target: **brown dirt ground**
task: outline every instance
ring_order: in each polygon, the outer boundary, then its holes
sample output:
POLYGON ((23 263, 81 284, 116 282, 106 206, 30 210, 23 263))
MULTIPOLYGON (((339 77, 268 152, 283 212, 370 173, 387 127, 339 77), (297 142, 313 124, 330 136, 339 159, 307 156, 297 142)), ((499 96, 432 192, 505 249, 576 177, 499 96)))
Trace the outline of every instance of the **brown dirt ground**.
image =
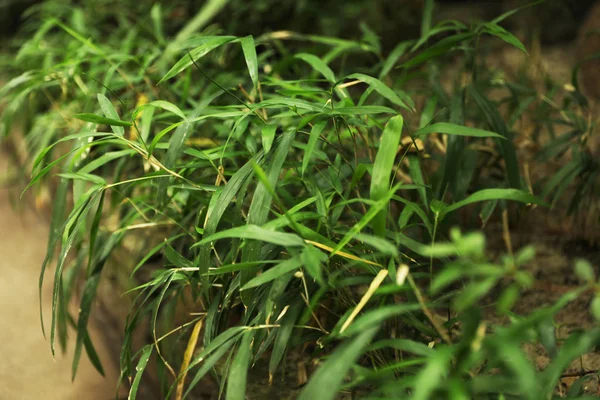
MULTIPOLYGON (((103 400, 114 399, 118 372, 108 355, 100 328, 92 325, 90 332, 106 372, 106 378, 102 377, 92 366, 84 354, 75 381, 71 383, 71 354, 59 354, 53 361, 48 340, 44 339, 40 326, 38 292, 38 281, 40 266, 45 254, 48 231, 46 224, 26 207, 17 212, 9 200, 17 195, 5 185, 8 168, 8 158, 5 153, 0 153, 0 269, 2 273, 0 279, 0 353, 2 360, 0 364, 0 399, 23 400, 42 399, 51 400, 78 399, 103 400)), ((42 299, 46 328, 51 314, 52 277, 48 277, 43 290, 42 299)), ((68 349, 73 349, 75 335, 71 334, 68 349)))

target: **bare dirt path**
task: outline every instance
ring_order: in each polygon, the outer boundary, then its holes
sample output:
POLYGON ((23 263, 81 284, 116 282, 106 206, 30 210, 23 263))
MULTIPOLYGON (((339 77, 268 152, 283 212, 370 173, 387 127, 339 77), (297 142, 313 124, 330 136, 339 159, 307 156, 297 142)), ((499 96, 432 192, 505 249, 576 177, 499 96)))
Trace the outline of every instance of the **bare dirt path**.
MULTIPOLYGON (((71 358, 69 353, 57 355, 56 361, 52 358, 48 341, 43 337, 40 326, 37 282, 41 263, 44 256, 48 231, 44 222, 25 206, 17 213, 9 202, 9 190, 2 186, 5 179, 8 162, 6 155, 0 152, 0 400, 106 400, 115 398, 115 390, 118 374, 108 357, 107 345, 102 342, 98 327, 91 327, 90 333, 105 368, 106 379, 96 372, 84 354, 82 358, 78 374, 74 382, 71 382, 71 358)), ((43 291, 43 304, 46 327, 49 323, 52 291, 52 277, 49 277, 43 291)), ((72 349, 75 335, 71 334, 69 349, 72 349)))

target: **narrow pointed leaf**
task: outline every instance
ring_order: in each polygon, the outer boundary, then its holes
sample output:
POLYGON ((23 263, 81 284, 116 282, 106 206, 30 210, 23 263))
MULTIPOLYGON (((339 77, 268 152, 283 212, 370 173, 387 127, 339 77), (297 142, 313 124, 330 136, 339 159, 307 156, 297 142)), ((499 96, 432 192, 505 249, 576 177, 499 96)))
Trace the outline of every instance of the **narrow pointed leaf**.
POLYGON ((254 335, 254 331, 248 329, 242 336, 238 350, 234 358, 228 374, 229 378, 227 383, 226 398, 228 400, 245 400, 246 396, 246 387, 248 371, 250 361, 252 340, 254 335))
MULTIPOLYGON (((394 164, 399 145, 403 127, 403 117, 399 115, 390 119, 386 125, 382 134, 378 151, 374 162, 370 190, 370 198, 375 201, 379 201, 387 195, 390 187, 390 179, 394 168, 394 164)), ((384 236, 385 232, 386 219, 387 213, 382 209, 373 220, 373 229, 377 236, 384 236)))
POLYGON ((198 60, 216 48, 224 44, 232 41, 236 39, 234 36, 216 36, 218 37, 213 37, 207 40, 201 45, 187 53, 168 71, 158 83, 159 84, 175 76, 189 67, 194 63, 192 62, 198 60))
MULTIPOLYGON (((114 120, 120 120, 119 116, 117 112, 111 102, 107 97, 100 93, 97 96, 97 98, 103 113, 107 118, 114 120)), ((123 136, 124 134, 124 129, 122 125, 117 125, 111 124, 111 128, 116 135, 123 136)))
POLYGON ((312 54, 304 53, 300 53, 295 55, 295 57, 308 63, 314 70, 318 72, 322 75, 331 83, 335 83, 337 80, 334 73, 328 65, 322 60, 316 56, 312 54))
POLYGON ((240 41, 245 59, 249 74, 255 88, 258 86, 258 63, 256 49, 254 40, 253 36, 249 35, 241 39, 240 41))

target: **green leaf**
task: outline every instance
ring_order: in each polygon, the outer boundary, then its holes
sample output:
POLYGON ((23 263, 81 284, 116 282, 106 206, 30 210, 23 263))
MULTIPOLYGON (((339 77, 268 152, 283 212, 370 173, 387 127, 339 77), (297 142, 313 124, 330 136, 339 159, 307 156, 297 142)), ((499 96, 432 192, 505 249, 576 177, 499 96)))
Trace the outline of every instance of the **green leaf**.
POLYGON ((518 301, 520 292, 519 288, 516 284, 512 284, 505 289, 500 295, 496 304, 496 308, 500 314, 504 314, 508 313, 513 307, 516 303, 518 301))
POLYGON ((174 104, 171 103, 167 101, 161 100, 157 100, 151 102, 146 105, 160 108, 170 112, 180 117, 182 120, 186 120, 186 117, 182 110, 174 104))
POLYGON ((275 135, 277 129, 277 125, 273 124, 267 124, 262 127, 261 133, 262 143, 265 153, 268 154, 271 149, 273 141, 274 141, 275 135))
POLYGON ((509 44, 524 52, 524 53, 528 55, 525 47, 521 41, 515 36, 500 26, 492 22, 488 22, 483 24, 483 32, 484 32, 497 37, 509 44))
POLYGON ((324 278, 323 279, 322 264, 327 261, 327 256, 322 252, 313 246, 309 245, 304 248, 301 254, 301 259, 306 270, 310 276, 322 286, 326 285, 324 278))
POLYGON ((320 110, 318 111, 333 116, 343 115, 350 116, 363 115, 386 114, 386 113, 395 115, 398 114, 394 109, 388 107, 382 106, 370 105, 355 106, 336 108, 332 110, 328 108, 320 110))
POLYGON ((429 204, 429 200, 428 196, 426 183, 421 166, 420 160, 418 156, 410 155, 406 158, 408 158, 409 166, 409 173, 412 180, 414 184, 419 185, 417 190, 422 204, 429 204))
POLYGON ((419 371, 414 380, 412 400, 428 400, 438 387, 443 386, 444 379, 449 373, 451 371, 450 364, 452 360, 452 347, 440 347, 434 353, 430 355, 426 365, 419 371))
MULTIPOLYGON (((216 349, 210 356, 203 361, 201 365, 196 372, 193 379, 189 383, 187 390, 184 396, 186 398, 192 390, 200 381, 204 376, 212 370, 215 365, 233 345, 235 341, 234 340, 230 340, 216 349)), ((168 396, 165 398, 169 398, 168 396)))
POLYGON ((128 400, 135 400, 136 398, 140 382, 144 371, 147 365, 154 347, 155 345, 151 344, 145 346, 142 348, 140 358, 136 367, 136 373, 129 392, 128 400))
MULTIPOLYGON (((36 156, 31 169, 35 171, 50 150, 60 143, 67 141, 74 140, 80 141, 86 139, 97 137, 105 137, 109 136, 114 137, 114 133, 94 132, 79 132, 79 133, 68 135, 57 140, 50 145, 46 147, 41 151, 36 156)), ((80 146, 75 146, 73 150, 80 146)))
POLYGON ((58 309, 59 303, 63 300, 61 294, 63 272, 67 256, 77 235, 86 219, 85 217, 92 207, 95 198, 99 193, 103 189, 97 186, 93 186, 79 198, 67 220, 64 226, 61 241, 61 250, 57 262, 54 279, 52 303, 52 313, 50 339, 51 349, 53 356, 55 353, 55 339, 58 315, 59 311, 58 309))
POLYGON ((250 76, 255 88, 257 87, 259 82, 258 77, 258 65, 256 49, 254 40, 253 36, 250 35, 245 37, 240 40, 241 45, 245 59, 250 76))
POLYGON ((496 137, 504 139, 502 135, 490 131, 444 122, 440 122, 428 126, 419 130, 415 133, 415 137, 417 137, 428 134, 433 133, 440 133, 452 135, 475 137, 496 137))
POLYGON ((496 24, 517 13, 527 8, 543 3, 548 0, 537 0, 512 9, 502 14, 491 21, 491 23, 496 24))
POLYGON ((227 400, 245 400, 247 376, 250 360, 251 350, 254 331, 248 330, 243 333, 240 345, 231 365, 228 375, 226 397, 227 400))
POLYGON ((358 240, 363 242, 379 251, 384 254, 393 256, 398 259, 399 255, 398 249, 396 245, 383 238, 363 233, 359 233, 354 238, 358 240))
POLYGON ((41 327, 44 337, 46 336, 43 318, 43 312, 42 295, 43 283, 47 266, 53 258, 58 241, 62 235, 64 228, 63 221, 66 209, 67 198, 67 193, 69 185, 69 181, 65 179, 60 179, 54 195, 54 205, 52 212, 49 230, 48 244, 45 257, 42 264, 38 284, 39 310, 41 327))
MULTIPOLYGON (((169 140, 169 145, 166 153, 162 160, 162 164, 168 169, 173 169, 183 150, 185 141, 192 130, 195 122, 194 119, 221 93, 217 92, 207 96, 197 105, 190 119, 185 119, 183 123, 179 125, 169 140)), ((164 205, 167 189, 170 179, 163 179, 160 180, 157 192, 158 202, 160 205, 164 205)))
POLYGON ((384 339, 372 344, 368 349, 370 351, 374 351, 389 347, 394 349, 413 354, 423 356, 429 356, 434 350, 423 343, 412 340, 406 339, 384 339))
POLYGON ((162 18, 162 11, 160 3, 156 3, 152 6, 150 14, 155 35, 162 44, 165 40, 163 31, 162 18))
MULTIPOLYGON (((101 93, 97 93, 97 98, 103 113, 108 118, 116 121, 120 120, 119 116, 109 99, 101 93)), ((111 128, 116 135, 123 136, 124 134, 124 128, 120 125, 111 125, 111 128)))
POLYGON ((279 323, 280 326, 277 333, 273 347, 269 364, 269 371, 270 377, 274 375, 279 365, 290 342, 291 336, 300 313, 304 307, 304 303, 299 301, 290 307, 279 323))
POLYGON ((178 268, 188 268, 193 267, 193 264, 176 251, 170 245, 166 245, 164 253, 169 262, 176 266, 178 268))
POLYGON ((339 346, 317 370, 303 389, 298 397, 298 400, 331 400, 335 399, 348 372, 352 366, 360 356, 371 340, 377 332, 379 328, 375 327, 360 333, 357 337, 347 340, 343 345, 339 346))
POLYGON ((202 44, 183 56, 163 77, 158 83, 159 85, 163 82, 175 76, 189 67, 195 62, 216 48, 217 48, 236 39, 234 36, 218 36, 209 38, 202 44))
POLYGON ((595 282, 595 274, 593 269, 590 263, 584 260, 576 260, 575 267, 575 274, 582 282, 590 284, 595 282))
POLYGON ((370 207, 366 214, 364 214, 360 221, 354 225, 352 227, 330 253, 333 255, 339 251, 348 243, 365 227, 383 210, 388 206, 390 200, 401 185, 399 184, 388 191, 385 197, 382 198, 370 207))
POLYGON ((352 323, 343 333, 345 335, 349 335, 351 336, 367 330, 372 327, 380 326, 383 322, 393 317, 421 309, 421 307, 418 303, 413 304, 405 303, 407 304, 391 305, 382 307, 378 307, 365 313, 354 321, 352 323))
POLYGON ((315 124, 311 129, 307 146, 306 146, 303 157, 301 171, 301 175, 304 176, 310 161, 313 153, 317 145, 320 136, 327 124, 327 121, 322 121, 315 124))
MULTIPOLYGON (((400 114, 389 120, 385 127, 381 137, 378 151, 374 162, 370 190, 370 198, 375 201, 379 201, 387 195, 389 190, 391 177, 403 127, 403 118, 400 114)), ((376 235, 381 236, 385 236, 386 219, 387 213, 382 209, 373 220, 373 229, 376 235)))
POLYGON ((247 282, 240 290, 245 290, 263 285, 280 277, 290 272, 294 271, 298 269, 302 266, 302 262, 297 256, 292 258, 281 262, 276 266, 271 268, 247 282))
POLYGON ((222 346, 247 330, 247 328, 243 326, 233 326, 222 333, 209 343, 207 345, 205 342, 205 348, 201 352, 196 355, 188 367, 188 371, 200 363, 210 354, 214 352, 222 346))
POLYGON ((316 56, 312 54, 304 53, 295 54, 295 58, 302 60, 309 64, 314 70, 318 72, 322 75, 331 83, 335 83, 337 80, 334 73, 326 63, 316 56))
MULTIPOLYGON (((254 163, 261 165, 264 161, 264 152, 260 151, 234 174, 229 181, 221 191, 212 197, 208 207, 204 224, 204 237, 208 237, 216 232, 220 220, 232 201, 239 193, 247 182, 252 176, 254 163)), ((203 287, 207 287, 207 280, 204 276, 208 271, 211 261, 211 247, 209 241, 200 245, 197 264, 199 267, 199 271, 201 279, 201 283, 203 287)))
MULTIPOLYGON (((271 208, 272 196, 268 187, 262 182, 260 182, 254 194, 248 213, 247 223, 261 226, 265 224, 271 208)), ((296 130, 291 130, 281 135, 276 149, 272 155, 272 160, 268 168, 268 181, 270 188, 274 189, 280 176, 281 170, 289 152, 296 134, 296 130)), ((242 262, 254 261, 260 258, 260 254, 261 242, 252 240, 245 243, 245 246, 242 251, 242 262)), ((251 268, 242 271, 241 276, 241 286, 245 284, 256 275, 257 269, 251 268)), ((290 242, 285 242, 293 246, 299 246, 300 237, 288 234, 290 242)), ((246 305, 252 299, 252 291, 249 290, 242 293, 242 299, 246 305)))
POLYGON ((587 353, 597 345, 600 338, 600 329, 596 328, 589 328, 586 332, 580 333, 574 333, 569 336, 560 347, 556 356, 548 366, 544 370, 542 374, 543 378, 544 392, 545 398, 551 398, 557 385, 559 383, 561 376, 573 361, 587 353))
POLYGON ((471 85, 468 89, 470 94, 486 117, 489 125, 494 131, 503 136, 507 140, 495 140, 504 159, 508 177, 508 182, 512 188, 521 188, 521 182, 519 170, 519 165, 515 147, 512 140, 512 135, 507 127, 504 119, 494 104, 489 100, 483 96, 475 86, 471 85))
POLYGON ((394 66, 402 56, 406 53, 408 49, 413 43, 413 41, 405 41, 399 43, 390 53, 386 59, 382 67, 379 77, 381 79, 388 75, 394 66))
POLYGON ((391 102, 401 107, 410 111, 415 111, 414 101, 405 93, 401 91, 396 92, 387 86, 378 79, 361 73, 356 73, 348 76, 344 79, 354 79, 359 80, 369 85, 374 90, 378 92, 382 96, 391 102))
POLYGON ((426 50, 409 60, 401 65, 402 68, 408 68, 416 66, 436 57, 447 54, 461 42, 469 40, 476 35, 472 32, 468 32, 464 33, 459 33, 441 40, 430 47, 426 50))
POLYGON ((592 301, 590 306, 591 312, 594 317, 596 321, 600 321, 600 297, 599 295, 595 295, 592 301))
POLYGON ((304 246, 305 244, 302 238, 294 234, 287 233, 268 230, 258 226, 250 224, 222 231, 209 236, 198 243, 199 245, 213 242, 221 239, 228 238, 251 239, 259 241, 271 243, 286 247, 288 246, 293 247, 304 246))
POLYGON ((533 195, 524 191, 516 189, 509 189, 495 188, 493 189, 484 189, 476 192, 464 199, 451 205, 445 207, 441 214, 445 215, 469 204, 477 202, 495 200, 510 200, 528 204, 535 204, 543 206, 547 206, 547 204, 533 195))
MULTIPOLYGON (((107 152, 96 158, 90 162, 79 169, 77 173, 80 176, 86 176, 90 173, 94 171, 104 165, 110 162, 115 160, 120 159, 129 155, 135 154, 135 150, 129 148, 124 150, 107 152)), ((105 181, 102 185, 106 185, 105 181)))
POLYGON ((478 282, 472 282, 463 287, 460 294, 455 301, 455 306, 458 312, 462 312, 477 302, 484 296, 488 294, 497 283, 498 278, 493 276, 478 282))
POLYGON ((100 124, 108 125, 112 127, 127 127, 132 126, 132 122, 124 121, 117 119, 113 119, 100 116, 95 114, 87 113, 80 113, 78 114, 74 114, 74 117, 83 121, 100 124))
POLYGON ((421 27, 421 37, 426 37, 431 29, 431 25, 434 7, 434 0, 425 0, 423 8, 423 11, 421 27))
POLYGON ((106 180, 101 177, 96 175, 81 173, 62 173, 57 175, 59 176, 66 179, 77 180, 81 180, 98 184, 99 185, 106 185, 106 180))
POLYGON ((244 263, 240 262, 229 264, 223 265, 209 271, 206 275, 211 276, 221 275, 239 271, 249 267, 255 267, 267 264, 276 264, 278 261, 270 261, 267 260, 263 261, 258 261, 246 262, 244 263))
POLYGON ((84 338, 84 345, 86 353, 90 362, 98 372, 101 376, 105 377, 105 373, 100 359, 95 349, 88 333, 86 331, 84 338))
POLYGON ((84 286, 77 323, 77 338, 73 356, 72 367, 72 380, 74 380, 76 375, 80 359, 83 342, 87 334, 87 326, 93 303, 96 295, 96 291, 100 280, 100 273, 101 269, 97 270, 94 274, 87 279, 84 286))

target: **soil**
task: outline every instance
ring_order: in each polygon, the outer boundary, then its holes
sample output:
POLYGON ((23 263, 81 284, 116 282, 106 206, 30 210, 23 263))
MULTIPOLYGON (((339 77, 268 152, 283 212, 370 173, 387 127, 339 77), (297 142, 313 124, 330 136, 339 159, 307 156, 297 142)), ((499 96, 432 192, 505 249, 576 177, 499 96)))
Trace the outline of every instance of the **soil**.
MULTIPOLYGON (((71 383, 71 353, 75 339, 74 332, 70 337, 67 354, 57 354, 55 361, 51 354, 49 340, 44 338, 40 325, 38 287, 39 270, 45 253, 48 230, 45 222, 28 208, 23 206, 18 212, 11 202, 18 197, 18 192, 6 187, 8 164, 8 156, 0 152, 0 255, 0 268, 2 275, 0 282, 0 318, 3 322, 0 331, 0 352, 2 359, 0 366, 0 399, 23 400, 39 399, 52 400, 78 399, 106 400, 115 398, 118 370, 108 354, 102 331, 96 326, 90 326, 90 333, 104 367, 107 378, 102 377, 83 354, 75 381, 71 383)), ((42 303, 45 325, 49 326, 51 313, 52 277, 48 277, 42 293, 42 303)))

